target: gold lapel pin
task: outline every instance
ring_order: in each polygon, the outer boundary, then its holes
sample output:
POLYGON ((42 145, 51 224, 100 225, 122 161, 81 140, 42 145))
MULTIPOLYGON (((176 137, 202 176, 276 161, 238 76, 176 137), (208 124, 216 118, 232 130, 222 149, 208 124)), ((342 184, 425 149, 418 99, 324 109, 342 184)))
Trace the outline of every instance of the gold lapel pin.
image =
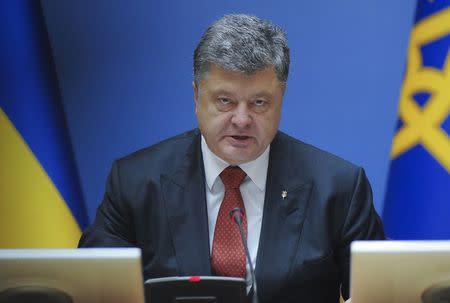
POLYGON ((284 189, 281 193, 282 200, 283 198, 284 200, 287 196, 288 192, 285 190, 284 189))

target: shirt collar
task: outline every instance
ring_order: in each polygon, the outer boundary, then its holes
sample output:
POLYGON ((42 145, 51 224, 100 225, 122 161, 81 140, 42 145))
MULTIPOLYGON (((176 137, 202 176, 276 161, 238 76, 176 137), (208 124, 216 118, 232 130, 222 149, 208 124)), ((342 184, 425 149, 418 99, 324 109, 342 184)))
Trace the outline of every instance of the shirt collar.
MULTIPOLYGON (((269 158, 270 144, 263 153, 259 157, 252 161, 239 165, 239 166, 255 184, 261 191, 265 190, 269 158)), ((207 145, 203 135, 201 137, 201 148, 204 162, 206 183, 207 183, 209 190, 211 190, 217 178, 224 169, 230 165, 227 162, 220 158, 211 151, 207 145)))

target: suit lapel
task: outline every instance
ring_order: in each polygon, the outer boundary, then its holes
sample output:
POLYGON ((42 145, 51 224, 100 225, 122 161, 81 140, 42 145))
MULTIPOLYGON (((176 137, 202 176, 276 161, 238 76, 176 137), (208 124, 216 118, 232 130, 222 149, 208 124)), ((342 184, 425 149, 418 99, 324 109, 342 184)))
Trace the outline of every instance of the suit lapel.
POLYGON ((164 202, 165 202, 168 221, 180 275, 211 275, 209 252, 209 243, 204 174, 200 143, 200 136, 197 134, 186 154, 181 166, 173 174, 161 176, 161 184, 164 202))
POLYGON ((279 142, 284 139, 277 135, 271 145, 263 218, 257 258, 256 274, 259 296, 266 299, 271 298, 281 287, 288 276, 291 264, 295 256, 299 242, 304 220, 307 212, 309 199, 312 187, 312 182, 301 178, 301 172, 293 170, 294 159, 299 155, 289 155, 289 148, 285 148, 284 144, 289 144, 289 142, 279 142))

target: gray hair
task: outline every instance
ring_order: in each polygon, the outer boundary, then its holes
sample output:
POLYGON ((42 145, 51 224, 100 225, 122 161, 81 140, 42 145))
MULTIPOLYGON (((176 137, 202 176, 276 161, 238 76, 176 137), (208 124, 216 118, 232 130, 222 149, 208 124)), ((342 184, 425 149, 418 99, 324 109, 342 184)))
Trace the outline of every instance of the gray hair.
POLYGON ((255 16, 240 14, 230 14, 223 17, 210 25, 202 37, 194 52, 194 81, 199 85, 204 75, 208 70, 209 64, 214 64, 226 70, 241 72, 248 74, 252 74, 269 66, 273 66, 278 80, 283 83, 287 82, 290 61, 289 50, 285 34, 281 28, 268 21, 262 20, 255 16))

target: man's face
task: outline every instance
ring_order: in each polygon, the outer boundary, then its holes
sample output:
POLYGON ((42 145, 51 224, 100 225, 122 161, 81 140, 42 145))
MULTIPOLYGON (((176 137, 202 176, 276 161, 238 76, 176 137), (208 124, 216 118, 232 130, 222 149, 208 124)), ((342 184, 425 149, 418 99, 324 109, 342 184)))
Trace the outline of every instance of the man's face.
POLYGON ((279 125, 284 85, 278 81, 274 69, 270 67, 250 75, 225 70, 215 65, 211 64, 199 86, 193 84, 196 113, 200 130, 203 135, 210 150, 219 157, 232 165, 237 165, 251 161, 261 155, 274 138, 279 125))

